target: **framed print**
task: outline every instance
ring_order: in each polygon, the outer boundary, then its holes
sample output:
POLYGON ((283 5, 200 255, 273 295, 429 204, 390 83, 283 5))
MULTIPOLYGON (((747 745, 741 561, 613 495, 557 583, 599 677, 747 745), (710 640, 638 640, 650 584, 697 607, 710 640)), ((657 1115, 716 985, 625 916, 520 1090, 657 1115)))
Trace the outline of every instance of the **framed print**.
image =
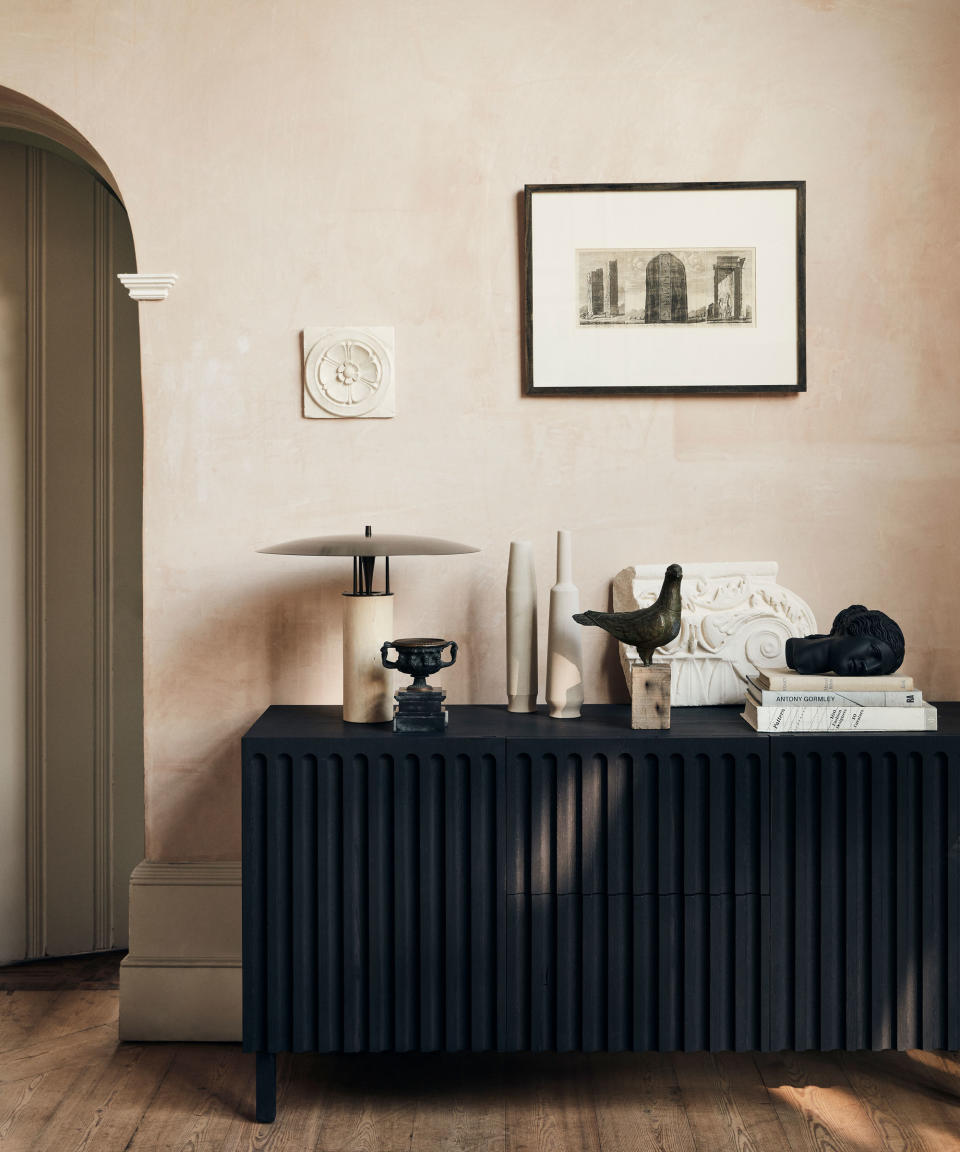
POLYGON ((527 185, 524 190, 525 323, 524 328, 524 392, 528 395, 631 395, 677 393, 780 393, 805 391, 805 181, 750 183, 527 185))

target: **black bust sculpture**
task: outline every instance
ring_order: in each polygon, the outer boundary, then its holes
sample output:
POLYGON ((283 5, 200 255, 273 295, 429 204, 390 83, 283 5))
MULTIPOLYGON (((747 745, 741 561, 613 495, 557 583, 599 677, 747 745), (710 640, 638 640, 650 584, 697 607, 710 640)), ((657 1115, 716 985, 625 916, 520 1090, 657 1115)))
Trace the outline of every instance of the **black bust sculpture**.
POLYGON ((786 641, 785 654, 788 666, 801 674, 831 673, 848 676, 888 675, 896 671, 903 662, 905 647, 903 634, 897 623, 880 611, 867 609, 864 605, 852 605, 836 615, 829 635, 813 635, 802 638, 791 638, 786 641))

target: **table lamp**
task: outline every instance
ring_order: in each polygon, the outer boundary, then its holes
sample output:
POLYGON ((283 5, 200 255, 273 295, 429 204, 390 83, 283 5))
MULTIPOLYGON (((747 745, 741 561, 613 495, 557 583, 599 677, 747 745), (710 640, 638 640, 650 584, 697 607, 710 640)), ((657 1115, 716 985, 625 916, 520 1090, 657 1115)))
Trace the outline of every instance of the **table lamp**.
POLYGON ((394 638, 394 602, 390 587, 390 557, 401 555, 447 555, 477 552, 479 548, 439 538, 395 534, 374 536, 369 525, 362 534, 325 536, 295 540, 260 549, 264 554, 353 558, 353 591, 343 592, 343 720, 353 723, 376 723, 393 721, 392 673, 381 665, 380 645, 394 638), (376 557, 384 558, 384 588, 378 592, 373 587, 376 557))

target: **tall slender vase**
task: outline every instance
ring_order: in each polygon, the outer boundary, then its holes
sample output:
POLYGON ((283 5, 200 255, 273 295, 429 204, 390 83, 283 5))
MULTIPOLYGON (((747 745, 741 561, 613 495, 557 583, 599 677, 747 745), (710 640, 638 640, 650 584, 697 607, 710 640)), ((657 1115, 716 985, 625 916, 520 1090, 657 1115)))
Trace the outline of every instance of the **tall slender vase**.
POLYGON ((506 592, 507 657, 507 681, 508 711, 528 713, 536 710, 538 681, 537 593, 532 541, 511 541, 510 548, 506 592))
POLYGON ((576 718, 580 716, 583 700, 581 628, 572 618, 579 609, 579 592, 572 579, 572 540, 570 531, 560 530, 557 537, 557 582, 551 590, 547 666, 546 698, 552 718, 576 718))

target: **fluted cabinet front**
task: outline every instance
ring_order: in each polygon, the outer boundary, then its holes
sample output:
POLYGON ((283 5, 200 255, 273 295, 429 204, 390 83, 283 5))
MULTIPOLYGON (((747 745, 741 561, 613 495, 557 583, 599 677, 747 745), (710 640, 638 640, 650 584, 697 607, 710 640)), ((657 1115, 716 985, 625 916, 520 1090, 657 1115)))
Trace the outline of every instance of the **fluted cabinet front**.
POLYGON ((358 751, 347 747, 321 755, 299 751, 263 753, 247 750, 244 761, 244 1045, 247 1050, 288 1051, 479 1050, 497 1048, 497 965, 503 902, 498 896, 498 857, 502 859, 502 837, 497 834, 498 773, 502 775, 502 744, 491 740, 466 751, 358 751))
POLYGON ((956 737, 860 734, 838 745, 823 738, 786 737, 774 740, 771 769, 771 1047, 795 1049, 955 1049, 960 1046, 960 760, 956 737))
POLYGON ((766 745, 732 743, 724 753, 707 742, 650 741, 651 751, 614 745, 581 745, 568 740, 553 744, 509 743, 507 754, 507 882, 506 1048, 513 1050, 750 1049, 766 1046, 763 982, 768 901, 766 745))
POLYGON ((454 708, 447 736, 399 737, 383 726, 348 726, 333 709, 272 708, 243 741, 244 1047, 249 1051, 676 1050, 959 1048, 960 1029, 960 708, 942 707, 940 733, 759 736, 730 709, 678 709, 670 732, 631 732, 614 706, 594 706, 569 723, 482 707, 454 708))

